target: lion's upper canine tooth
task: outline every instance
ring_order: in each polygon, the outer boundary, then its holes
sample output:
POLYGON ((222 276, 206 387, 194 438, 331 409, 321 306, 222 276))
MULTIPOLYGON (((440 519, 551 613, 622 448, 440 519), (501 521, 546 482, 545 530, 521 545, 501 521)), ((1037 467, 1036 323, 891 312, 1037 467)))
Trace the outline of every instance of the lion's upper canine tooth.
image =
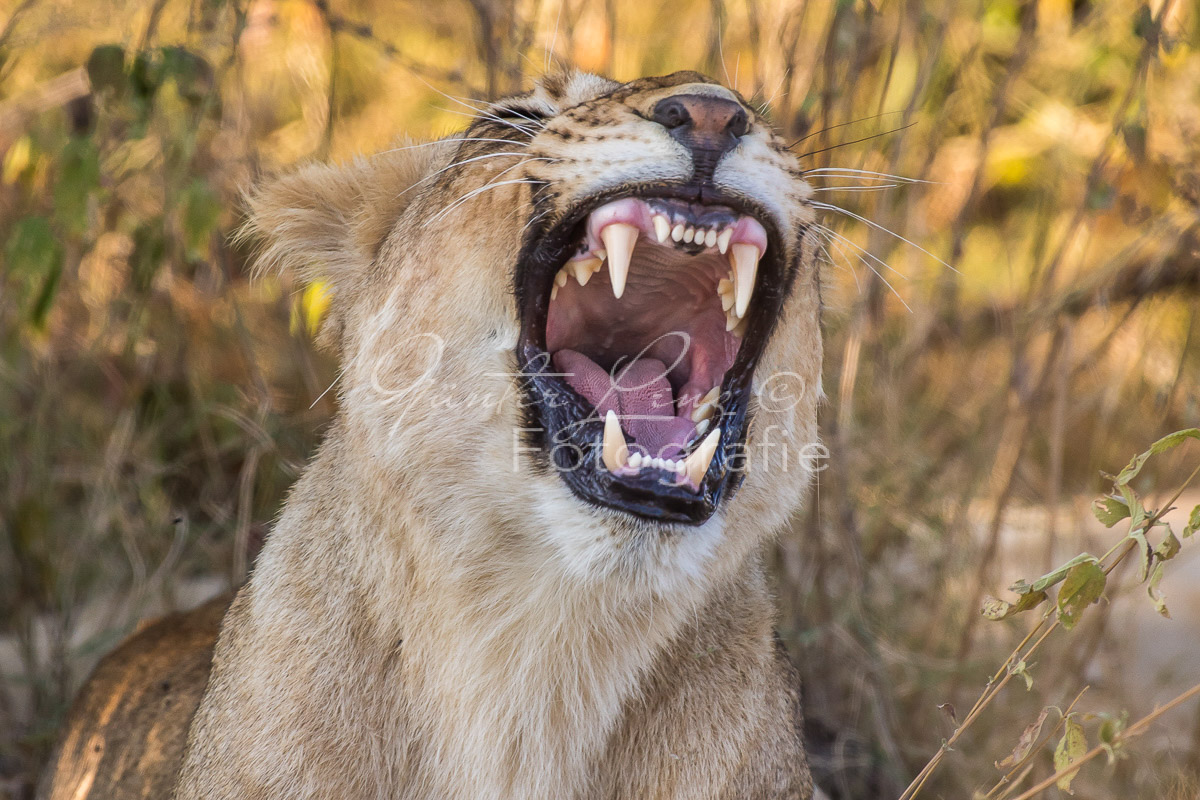
POLYGON ((735 311, 738 317, 744 317, 754 290, 754 286, 760 254, 759 250, 754 244, 736 243, 732 245, 731 259, 734 270, 734 282, 736 298, 735 311))
POLYGON ((652 218, 654 228, 657 241, 661 243, 665 242, 671 231, 671 226, 669 221, 664 215, 656 214, 652 218))
POLYGON ((721 254, 725 254, 728 251, 729 245, 733 235, 733 227, 727 227, 717 236, 717 245, 721 254))
POLYGON ((611 472, 615 472, 628 464, 628 448, 620 424, 614 411, 610 409, 606 416, 603 436, 602 457, 605 467, 611 472))
POLYGON ((636 244, 639 232, 637 227, 624 223, 613 223, 602 229, 601 238, 605 247, 614 296, 619 299, 624 291, 633 251, 636 244))
POLYGON ((701 481, 708 470, 716 451, 720 437, 720 428, 714 428, 685 460, 683 472, 692 483, 698 487, 701 481))

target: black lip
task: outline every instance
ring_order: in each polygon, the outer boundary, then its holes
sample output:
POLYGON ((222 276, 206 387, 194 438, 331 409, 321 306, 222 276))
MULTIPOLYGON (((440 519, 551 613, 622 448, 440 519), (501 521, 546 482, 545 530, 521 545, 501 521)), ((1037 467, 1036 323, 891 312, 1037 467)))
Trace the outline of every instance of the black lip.
MULTIPOLYGON (((585 198, 560 219, 531 225, 519 253, 514 274, 514 292, 521 321, 521 333, 516 353, 521 373, 525 414, 526 446, 541 453, 540 467, 556 470, 572 491, 583 500, 652 521, 699 525, 710 519, 724 499, 733 495, 744 477, 740 458, 750 419, 751 382, 756 365, 775 326, 793 276, 785 265, 781 238, 773 217, 753 200, 724 193, 711 185, 646 184, 626 186, 585 198), (712 421, 722 429, 720 444, 698 493, 644 471, 642 475, 617 478, 599 465, 599 445, 604 425, 590 404, 554 372, 544 342, 550 290, 554 274, 571 255, 588 214, 602 204, 627 197, 671 199, 710 205, 725 205, 742 214, 754 216, 767 230, 769 246, 760 263, 753 311, 738 356, 726 374, 721 388, 722 410, 712 421)), ((549 203, 549 192, 533 193, 549 203)), ((540 209, 534 208, 534 219, 539 218, 540 209)))

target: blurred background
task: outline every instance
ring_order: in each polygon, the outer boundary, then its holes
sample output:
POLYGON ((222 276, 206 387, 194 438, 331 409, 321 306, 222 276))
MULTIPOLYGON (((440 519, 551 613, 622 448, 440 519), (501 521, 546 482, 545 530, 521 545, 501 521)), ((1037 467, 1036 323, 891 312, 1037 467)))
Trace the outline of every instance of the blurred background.
MULTIPOLYGON (((940 745, 1033 620, 985 621, 979 602, 1084 550, 1100 554, 1120 538, 1093 520, 1088 504, 1132 455, 1166 432, 1200 424, 1200 3, 1066 0, 662 0, 0 0, 0 798, 26 798, 72 695, 96 660, 148 615, 190 606, 241 581, 270 523, 333 413, 334 364, 311 344, 324 304, 323 288, 249 279, 249 249, 228 239, 241 220, 240 191, 259 177, 311 159, 342 160, 386 148, 400 136, 437 137, 464 126, 476 100, 524 88, 555 58, 622 79, 696 68, 737 88, 795 141, 826 209, 826 392, 821 434, 833 455, 807 508, 773 550, 783 636, 803 675, 816 775, 835 798, 895 798, 940 745)), ((1161 584, 1175 619, 1161 618, 1141 588, 1124 590, 1119 568, 1103 601, 1071 632, 1046 641, 1027 687, 1016 680, 947 755, 922 795, 983 798, 1006 770, 995 767, 1044 705, 1064 708, 1077 695, 1089 737, 1102 714, 1141 716, 1200 679, 1200 564, 1189 541, 1161 584)), ((1194 702, 1165 716, 1111 765, 1089 764, 1075 785, 1081 797, 1166 797, 1200 770, 1200 715, 1194 702)), ((1195 443, 1155 459, 1136 482, 1149 501, 1168 498, 1200 461, 1195 443)), ((1034 779, 1052 773, 1052 743, 1030 759, 1034 779)), ((1190 509, 1200 498, 1189 488, 1178 505, 1190 509)))

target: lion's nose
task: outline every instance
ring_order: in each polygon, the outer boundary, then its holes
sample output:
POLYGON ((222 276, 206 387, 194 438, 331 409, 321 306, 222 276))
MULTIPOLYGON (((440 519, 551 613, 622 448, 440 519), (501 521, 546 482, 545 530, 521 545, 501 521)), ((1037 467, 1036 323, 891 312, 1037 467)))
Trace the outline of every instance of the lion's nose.
POLYGON ((667 129, 675 139, 693 151, 701 150, 723 154, 737 145, 738 139, 749 131, 749 119, 740 103, 724 98, 692 94, 680 94, 663 99, 654 106, 652 118, 667 129))

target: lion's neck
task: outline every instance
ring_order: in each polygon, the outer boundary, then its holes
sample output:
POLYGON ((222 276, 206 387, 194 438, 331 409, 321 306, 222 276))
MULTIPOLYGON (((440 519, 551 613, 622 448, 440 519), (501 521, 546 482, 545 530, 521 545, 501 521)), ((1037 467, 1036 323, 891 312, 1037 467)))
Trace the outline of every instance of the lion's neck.
POLYGON ((510 557, 500 570, 480 562, 477 569, 448 570, 425 581, 414 581, 405 635, 405 684, 414 688, 420 720, 431 749, 439 754, 436 780, 448 780, 447 793, 464 786, 471 797, 574 797, 583 792, 592 766, 621 717, 623 707, 664 648, 690 616, 690 605, 648 596, 631 597, 609 585, 584 585, 555 573, 553 566, 532 557, 523 563, 510 557))

